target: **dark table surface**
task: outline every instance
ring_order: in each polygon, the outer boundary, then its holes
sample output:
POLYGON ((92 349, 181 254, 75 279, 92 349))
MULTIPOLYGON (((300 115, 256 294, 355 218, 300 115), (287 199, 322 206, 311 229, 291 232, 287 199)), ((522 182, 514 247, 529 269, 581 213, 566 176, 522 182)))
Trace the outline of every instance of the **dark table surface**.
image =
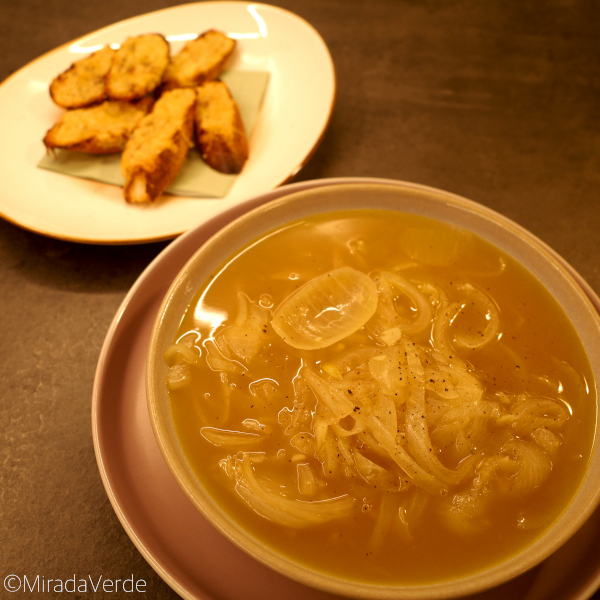
MULTIPOLYGON (((337 99, 331 122, 317 151, 293 181, 350 176, 393 178, 439 187, 490 207, 530 230, 559 253, 600 293, 600 6, 596 0, 551 0, 545 2, 458 0, 280 0, 272 3, 293 11, 316 27, 331 51, 338 80, 337 99)), ((94 456, 90 416, 93 380, 101 346, 117 308, 141 272, 169 242, 124 246, 92 246, 46 238, 0 219, 0 382, 0 576, 19 574, 65 577, 72 573, 123 577, 132 574, 147 582, 147 597, 161 599, 178 597, 150 567, 123 530, 105 493, 94 456)), ((119 20, 176 4, 165 0, 81 2, 70 0, 0 0, 0 81, 40 55, 75 38, 119 20)), ((0 597, 10 597, 0 582, 0 597)))

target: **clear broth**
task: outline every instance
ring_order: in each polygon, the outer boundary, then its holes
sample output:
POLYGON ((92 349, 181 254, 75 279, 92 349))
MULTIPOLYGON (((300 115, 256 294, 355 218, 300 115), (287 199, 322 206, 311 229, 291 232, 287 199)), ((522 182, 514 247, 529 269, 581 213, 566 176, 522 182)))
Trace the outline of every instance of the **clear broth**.
MULTIPOLYGON (((533 542, 563 511, 581 483, 593 445, 596 401, 590 365, 573 327, 550 294, 513 259, 472 234, 422 217, 382 211, 345 211, 304 219, 264 236, 230 259, 194 297, 181 322, 176 339, 194 338, 201 365, 193 367, 190 386, 169 392, 176 430, 192 468, 223 511, 259 540, 290 558, 326 573, 370 583, 423 584, 466 575, 497 563, 533 542), (310 352, 293 349, 270 330, 267 343, 242 374, 222 374, 206 365, 206 342, 238 315, 238 292, 273 311, 290 293, 312 278, 347 264, 367 274, 374 269, 398 269, 406 278, 436 282, 452 299, 457 283, 468 282, 485 291, 495 301, 501 316, 501 339, 479 349, 461 349, 456 352, 479 375, 487 399, 498 393, 544 395, 551 389, 572 412, 560 432, 561 444, 548 478, 526 496, 499 494, 488 501, 486 510, 463 532, 447 526, 442 514, 447 508, 448 497, 417 493, 409 486, 416 518, 407 537, 406 529, 389 522, 376 547, 372 538, 381 502, 391 492, 368 489, 353 477, 327 476, 317 459, 290 445, 291 434, 285 434, 285 414, 293 411, 293 381, 303 364, 318 370, 340 352, 340 344, 310 352), (290 528, 273 523, 250 508, 238 494, 220 462, 246 448, 228 448, 210 443, 200 432, 203 427, 234 431, 248 431, 248 419, 267 426, 272 432, 260 446, 246 449, 267 457, 254 468, 291 497, 303 499, 297 488, 297 463, 309 464, 320 481, 315 498, 354 494, 358 501, 357 509, 348 517, 304 528, 290 528)), ((441 463, 455 466, 458 460, 454 450, 434 447, 441 463)), ((347 343, 364 343, 369 334, 364 327, 347 343)), ((469 315, 462 316, 464 327, 469 328, 469 315)), ((429 333, 418 342, 428 344, 429 333)))

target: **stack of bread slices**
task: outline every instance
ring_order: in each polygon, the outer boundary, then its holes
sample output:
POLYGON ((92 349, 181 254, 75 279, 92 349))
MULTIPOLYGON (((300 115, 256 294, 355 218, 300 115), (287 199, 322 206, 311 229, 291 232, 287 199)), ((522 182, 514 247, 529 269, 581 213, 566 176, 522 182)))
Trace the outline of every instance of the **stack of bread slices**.
POLYGON ((121 169, 125 179, 124 196, 129 203, 145 203, 155 201, 173 181, 182 167, 189 150, 195 143, 202 157, 210 167, 223 173, 236 174, 241 171, 248 157, 248 141, 238 106, 224 82, 218 79, 226 63, 235 50, 236 41, 212 28, 186 43, 179 53, 171 56, 169 43, 161 34, 146 34, 128 38, 117 50, 107 46, 79 60, 50 83, 50 95, 57 105, 67 110, 44 137, 44 144, 51 152, 56 148, 92 154, 121 153, 121 169))

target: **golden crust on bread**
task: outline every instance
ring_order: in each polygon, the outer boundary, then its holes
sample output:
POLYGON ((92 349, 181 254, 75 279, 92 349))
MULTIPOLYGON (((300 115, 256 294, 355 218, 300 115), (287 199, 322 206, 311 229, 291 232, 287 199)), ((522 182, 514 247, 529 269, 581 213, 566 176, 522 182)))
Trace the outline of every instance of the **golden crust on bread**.
POLYGON ((194 89, 175 89, 164 93, 156 103, 151 113, 142 119, 125 146, 121 161, 121 168, 125 179, 124 196, 127 201, 133 203, 153 202, 175 178, 183 165, 189 149, 192 144, 196 95, 194 89))
POLYGON ((248 157, 248 141, 237 103, 232 97, 225 83, 218 81, 212 81, 196 88, 197 98, 195 115, 196 125, 196 140, 202 157, 209 166, 220 172, 228 174, 236 174, 241 171, 248 157))
POLYGON ((236 42, 218 30, 208 30, 193 40, 187 42, 180 52, 172 57, 164 77, 164 89, 171 89, 177 87, 193 87, 218 77, 223 69, 224 65, 235 49, 236 42))
POLYGON ((65 149, 91 154, 107 154, 121 152, 132 133, 141 120, 151 109, 154 100, 148 97, 137 102, 115 101, 108 100, 100 104, 89 107, 66 111, 59 120, 46 134, 43 141, 46 147, 51 150, 56 148, 65 149))
POLYGON ((105 78, 112 65, 115 52, 110 46, 106 46, 92 54, 73 63, 70 68, 59 75, 51 82, 49 91, 52 99, 57 105, 67 109, 79 108, 106 100, 105 78))
POLYGON ((161 83, 169 61, 169 45, 166 39, 161 34, 147 34, 128 38, 116 52, 112 66, 106 77, 106 88, 107 94, 111 99, 128 100, 138 99, 154 91, 161 83))

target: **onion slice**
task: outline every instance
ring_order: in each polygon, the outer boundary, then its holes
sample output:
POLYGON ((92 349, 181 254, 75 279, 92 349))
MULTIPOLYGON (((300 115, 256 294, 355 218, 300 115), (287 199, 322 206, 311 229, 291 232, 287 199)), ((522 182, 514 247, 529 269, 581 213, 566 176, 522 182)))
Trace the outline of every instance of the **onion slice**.
POLYGON ((313 501, 303 501, 290 498, 269 490, 259 482, 255 476, 251 461, 247 454, 241 461, 241 468, 235 488, 238 494, 257 512, 263 516, 279 524, 296 528, 314 525, 347 516, 354 510, 356 502, 354 498, 346 495, 325 500, 313 501))
POLYGON ((380 445, 387 453, 393 461, 397 464, 416 485, 431 492, 440 492, 445 489, 444 484, 435 477, 420 466, 404 449, 385 428, 375 416, 369 416, 367 420, 369 431, 380 445))
POLYGON ((297 349, 310 350, 325 348, 347 337, 362 327, 371 317, 377 308, 378 294, 376 285, 367 275, 351 267, 341 267, 312 279, 286 298, 275 311, 272 322, 273 329, 286 343, 297 349))
POLYGON ((200 430, 201 435, 209 442, 216 446, 226 446, 231 447, 244 446, 250 444, 254 444, 264 439, 260 434, 240 431, 234 431, 224 430, 212 427, 202 427, 200 430))
POLYGON ((437 457, 431 442, 426 419, 426 412, 424 380, 424 369, 418 355, 408 342, 405 342, 405 351, 409 376, 409 392, 407 396, 406 427, 406 436, 410 452, 420 466, 437 479, 446 484, 455 485, 465 478, 473 461, 463 461, 459 469, 452 470, 444 466, 437 457))
MULTIPOLYGON (((433 314, 433 308, 428 298, 413 284, 396 272, 388 271, 380 271, 373 276, 380 296, 377 314, 384 330, 379 334, 386 332, 390 336, 390 330, 399 329, 402 335, 414 335, 422 332, 431 325, 433 314), (395 298, 399 295, 406 296, 410 302, 415 307, 416 315, 410 320, 402 319, 395 309, 395 298)), ((386 336, 381 340, 385 342, 386 336)))
POLYGON ((502 447, 500 451, 507 454, 519 463, 520 469, 512 479, 513 491, 520 493, 530 492, 544 482, 548 476, 552 468, 552 463, 542 449, 533 443, 518 439, 513 439, 506 442, 502 447))
POLYGON ((477 334, 468 334, 460 332, 456 333, 455 337, 456 345, 471 349, 481 348, 497 338, 500 330, 500 317, 498 308, 494 301, 486 294, 469 283, 458 285, 457 289, 466 293, 469 299, 481 312, 487 322, 483 330, 477 334))

